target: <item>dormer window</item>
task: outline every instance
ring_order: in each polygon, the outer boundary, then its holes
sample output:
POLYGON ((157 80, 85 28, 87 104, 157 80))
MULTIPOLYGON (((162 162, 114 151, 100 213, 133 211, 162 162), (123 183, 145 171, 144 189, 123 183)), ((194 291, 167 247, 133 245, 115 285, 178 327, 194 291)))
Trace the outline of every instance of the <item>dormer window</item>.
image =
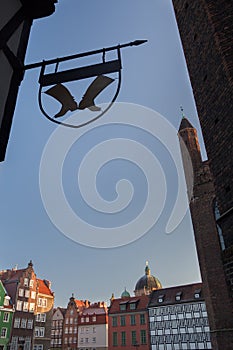
POLYGON ((159 295, 158 300, 159 303, 163 303, 164 299, 164 295, 159 295))
POLYGON ((180 301, 181 300, 182 292, 177 292, 179 293, 176 293, 175 299, 177 300, 175 301, 180 301))
POLYGON ((201 289, 199 289, 195 291, 194 296, 195 299, 199 299, 201 295, 201 289))
POLYGON ((130 306, 130 310, 135 310, 136 308, 136 303, 131 303, 130 306))
POLYGON ((120 309, 121 311, 125 311, 126 309, 126 308, 128 301, 124 301, 120 303, 120 309))
POLYGON ((120 310, 122 311, 126 310, 126 304, 122 304, 121 306, 120 304, 120 310))
POLYGON ((4 298, 4 306, 9 306, 10 298, 7 294, 4 298))

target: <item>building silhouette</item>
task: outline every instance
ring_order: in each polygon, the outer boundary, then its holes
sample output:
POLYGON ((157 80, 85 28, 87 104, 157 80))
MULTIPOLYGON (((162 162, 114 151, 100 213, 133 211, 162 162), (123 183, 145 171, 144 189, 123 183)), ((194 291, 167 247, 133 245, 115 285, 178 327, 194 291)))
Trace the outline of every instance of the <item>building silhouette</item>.
POLYGON ((231 288, 227 282, 222 259, 222 248, 221 244, 222 238, 222 231, 218 229, 216 222, 215 208, 216 198, 213 177, 209 165, 209 161, 202 161, 196 130, 184 116, 179 129, 180 144, 187 186, 192 183, 189 178, 191 173, 187 166, 188 163, 186 159, 188 155, 191 158, 193 170, 193 185, 192 191, 188 187, 191 214, 197 251, 200 268, 203 284, 203 289, 208 313, 211 332, 211 340, 213 349, 220 349, 229 350, 233 348, 233 330, 232 305, 231 288))
MULTIPOLYGON (((229 285, 233 286, 233 235, 232 231, 233 223, 233 158, 232 154, 233 144, 233 121, 232 117, 233 107, 232 101, 233 61, 232 41, 233 33, 233 7, 231 1, 223 0, 216 1, 210 0, 173 0, 173 4, 189 73, 208 158, 208 165, 212 175, 212 189, 209 188, 212 193, 209 197, 209 213, 211 217, 209 227, 206 219, 206 228, 212 240, 211 229, 216 234, 212 219, 211 204, 215 214, 217 228, 221 235, 219 252, 206 248, 205 253, 211 255, 213 270, 217 270, 215 279, 220 278, 220 271, 214 255, 221 257, 221 263, 229 285)), ((219 316, 215 315, 219 328, 213 329, 213 333, 225 339, 225 345, 215 345, 214 349, 222 349, 233 348, 233 338, 232 315, 225 316, 223 311, 219 316), (223 331, 225 321, 229 326, 223 331), (226 317, 230 317, 227 322, 226 317)), ((227 301, 223 295, 219 298, 223 308, 227 301)), ((200 260, 203 270, 206 262, 200 260)), ((199 212, 192 215, 202 215, 199 207, 199 212)), ((202 200, 208 201, 207 196, 202 200)), ((213 305, 216 301, 211 298, 213 305)))

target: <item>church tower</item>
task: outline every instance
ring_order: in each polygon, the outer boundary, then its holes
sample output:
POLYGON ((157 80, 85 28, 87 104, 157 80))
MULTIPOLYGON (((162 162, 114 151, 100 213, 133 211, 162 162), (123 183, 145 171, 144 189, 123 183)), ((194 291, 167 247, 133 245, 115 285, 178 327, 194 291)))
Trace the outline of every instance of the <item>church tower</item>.
POLYGON ((187 148, 192 161, 193 171, 193 187, 192 196, 190 199, 190 208, 199 263, 202 277, 203 285, 210 325, 212 346, 214 350, 222 350, 233 349, 233 320, 232 313, 233 309, 232 300, 230 293, 230 289, 226 281, 222 260, 222 253, 220 245, 219 233, 217 228, 214 211, 214 206, 216 198, 213 180, 208 161, 202 161, 198 139, 196 130, 187 119, 183 117, 178 133, 179 137, 186 181, 188 186, 190 171, 186 166, 184 144, 187 148))

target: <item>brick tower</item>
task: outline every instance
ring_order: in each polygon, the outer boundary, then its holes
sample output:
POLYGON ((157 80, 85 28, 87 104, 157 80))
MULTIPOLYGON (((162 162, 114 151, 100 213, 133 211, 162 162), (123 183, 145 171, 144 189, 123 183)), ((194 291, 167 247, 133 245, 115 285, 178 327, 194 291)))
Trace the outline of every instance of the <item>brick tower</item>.
POLYGON ((203 282, 203 286, 209 318, 212 345, 214 350, 222 350, 233 349, 233 321, 232 312, 233 308, 232 299, 230 293, 230 288, 227 283, 222 262, 222 253, 220 245, 219 233, 216 224, 214 207, 216 199, 213 178, 210 170, 208 161, 202 161, 196 130, 184 116, 179 129, 179 136, 186 180, 187 184, 189 183, 190 170, 186 166, 186 161, 187 151, 183 148, 187 148, 192 161, 194 181, 193 182, 193 191, 190 203, 190 208, 194 232, 197 251, 200 267, 203 282))
POLYGON ((219 214, 218 223, 222 231, 225 247, 222 255, 224 267, 229 283, 231 283, 233 289, 233 218, 233 151, 233 90, 232 86, 233 78, 233 52, 232 48, 233 28, 233 8, 232 1, 226 0, 191 0, 187 1, 181 0, 173 0, 174 7, 179 30, 189 73, 202 130, 210 167, 213 177, 219 214))

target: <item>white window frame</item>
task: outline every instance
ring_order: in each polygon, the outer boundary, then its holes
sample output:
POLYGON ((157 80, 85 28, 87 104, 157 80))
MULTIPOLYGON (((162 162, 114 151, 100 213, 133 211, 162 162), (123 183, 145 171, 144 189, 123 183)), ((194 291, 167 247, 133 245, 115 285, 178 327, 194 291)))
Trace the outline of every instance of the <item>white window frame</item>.
POLYGON ((2 327, 0 337, 2 338, 6 338, 7 336, 7 328, 6 327, 2 327))
POLYGON ((10 314, 9 312, 4 312, 3 318, 3 322, 9 322, 10 314))
POLYGON ((27 326, 27 319, 23 318, 21 320, 21 328, 25 329, 27 326))
POLYGON ((25 296, 24 295, 24 289, 23 288, 19 288, 18 295, 21 297, 25 296))
POLYGON ((21 319, 19 318, 15 318, 14 321, 14 328, 20 328, 20 323, 21 319))
POLYGON ((19 300, 17 301, 16 310, 18 311, 22 311, 23 301, 19 300))
POLYGON ((33 320, 32 319, 28 319, 27 324, 27 329, 33 329, 33 320))
POLYGON ((29 279, 28 278, 24 278, 24 286, 27 287, 28 287, 29 283, 29 279))

